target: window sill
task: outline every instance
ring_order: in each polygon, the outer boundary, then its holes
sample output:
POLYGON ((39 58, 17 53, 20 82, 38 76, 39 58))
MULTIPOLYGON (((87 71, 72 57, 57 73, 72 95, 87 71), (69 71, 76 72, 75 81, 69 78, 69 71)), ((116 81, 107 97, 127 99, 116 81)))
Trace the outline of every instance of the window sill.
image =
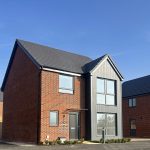
POLYGON ((74 93, 74 91, 73 90, 69 90, 59 89, 59 93, 66 94, 68 94, 73 95, 74 93))
POLYGON ((60 125, 49 125, 49 127, 58 127, 60 125))
POLYGON ((116 107, 118 105, 114 105, 102 104, 98 104, 96 105, 108 106, 115 106, 116 107))
MULTIPOLYGON (((118 135, 104 135, 107 137, 116 137, 118 135)), ((102 135, 97 135, 97 137, 102 137, 102 135)))

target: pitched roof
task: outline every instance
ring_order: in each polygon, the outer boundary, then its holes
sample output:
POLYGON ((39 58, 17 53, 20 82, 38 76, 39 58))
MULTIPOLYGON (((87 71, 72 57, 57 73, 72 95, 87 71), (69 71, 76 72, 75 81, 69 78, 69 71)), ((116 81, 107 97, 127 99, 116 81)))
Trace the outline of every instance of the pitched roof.
POLYGON ((44 67, 48 67, 48 68, 61 70, 76 73, 80 73, 80 74, 84 73, 83 69, 82 68, 83 66, 91 61, 92 61, 92 59, 88 57, 76 54, 75 54, 61 50, 56 49, 41 45, 29 42, 21 40, 17 40, 17 43, 25 49, 33 58, 40 66, 44 67))
POLYGON ((97 64, 103 60, 103 58, 106 58, 104 57, 108 55, 104 55, 100 57, 92 61, 91 61, 88 63, 84 65, 83 69, 85 73, 89 72, 94 68, 95 68, 97 64))
POLYGON ((147 76, 146 76, 139 78, 128 81, 123 83, 123 90, 122 88, 123 92, 123 97, 127 97, 139 95, 150 93, 150 75, 149 75, 147 76))
POLYGON ((0 88, 0 101, 3 101, 3 93, 0 88))
MULTIPOLYGON (((5 85, 10 68, 15 55, 16 49, 17 46, 22 47, 21 48, 28 56, 33 62, 36 65, 40 68, 46 68, 69 72, 73 73, 84 74, 89 72, 101 62, 106 56, 110 58, 108 55, 105 55, 94 60, 88 57, 72 53, 45 46, 38 44, 22 40, 17 39, 15 43, 13 51, 9 62, 5 76, 3 82, 2 86, 2 90, 4 90, 5 85)), ((119 71, 117 69, 117 72, 121 78, 122 80, 122 77, 119 71)), ((116 70, 116 66, 114 64, 114 66, 116 70)))

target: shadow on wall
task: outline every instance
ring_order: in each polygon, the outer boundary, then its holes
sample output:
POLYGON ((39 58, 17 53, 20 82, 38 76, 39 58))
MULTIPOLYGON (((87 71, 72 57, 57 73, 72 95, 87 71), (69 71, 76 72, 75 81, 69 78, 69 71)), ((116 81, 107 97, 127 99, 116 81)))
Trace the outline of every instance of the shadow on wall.
POLYGON ((2 122, 0 122, 0 139, 2 139, 2 122))

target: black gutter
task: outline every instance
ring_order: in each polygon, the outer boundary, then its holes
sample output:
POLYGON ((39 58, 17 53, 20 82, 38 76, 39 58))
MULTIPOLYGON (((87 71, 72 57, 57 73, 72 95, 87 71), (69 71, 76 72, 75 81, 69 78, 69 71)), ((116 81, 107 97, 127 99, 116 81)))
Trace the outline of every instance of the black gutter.
POLYGON ((141 96, 150 95, 150 92, 148 92, 146 93, 139 94, 128 96, 124 96, 122 97, 123 99, 128 98, 136 97, 141 96))

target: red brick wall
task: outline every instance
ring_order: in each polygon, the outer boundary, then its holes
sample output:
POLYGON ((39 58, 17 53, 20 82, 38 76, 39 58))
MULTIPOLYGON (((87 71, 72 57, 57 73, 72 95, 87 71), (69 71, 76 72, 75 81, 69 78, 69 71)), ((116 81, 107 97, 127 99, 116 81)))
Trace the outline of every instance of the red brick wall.
POLYGON ((0 100, 0 140, 2 137, 2 127, 3 115, 3 102, 4 101, 0 100))
MULTIPOLYGON (((84 79, 80 77, 75 77, 74 84, 75 85, 74 94, 65 94, 59 93, 59 74, 57 73, 52 72, 42 71, 41 76, 41 135, 40 140, 43 142, 48 134, 50 136, 50 140, 55 140, 59 137, 66 137, 69 141, 69 115, 67 111, 66 113, 66 109, 73 108, 77 109, 84 108, 85 106, 85 97, 84 92, 85 94, 84 87, 84 79), (58 127, 50 127, 49 124, 49 117, 50 119, 49 112, 51 110, 58 110, 59 112, 59 123, 58 127), (63 121, 65 121, 65 127, 62 125, 63 121)), ((85 112, 83 111, 80 112, 81 116, 81 120, 80 118, 81 124, 81 137, 84 137, 85 135, 85 112)))
POLYGON ((3 112, 3 102, 4 101, 0 100, 0 122, 2 122, 3 112))
POLYGON ((6 84, 4 91, 4 98, 3 129, 3 139, 6 140, 12 141, 29 142, 33 142, 35 143, 37 139, 37 109, 38 93, 39 73, 36 67, 26 55, 23 51, 18 48, 17 49, 17 50, 12 64, 6 84))
POLYGON ((135 97, 137 101, 137 106, 133 108, 128 106, 128 99, 123 99, 123 104, 123 133, 124 137, 129 137, 130 135, 130 119, 136 119, 136 137, 141 137, 143 138, 150 137, 150 95, 143 95, 145 96, 141 96, 135 97))

